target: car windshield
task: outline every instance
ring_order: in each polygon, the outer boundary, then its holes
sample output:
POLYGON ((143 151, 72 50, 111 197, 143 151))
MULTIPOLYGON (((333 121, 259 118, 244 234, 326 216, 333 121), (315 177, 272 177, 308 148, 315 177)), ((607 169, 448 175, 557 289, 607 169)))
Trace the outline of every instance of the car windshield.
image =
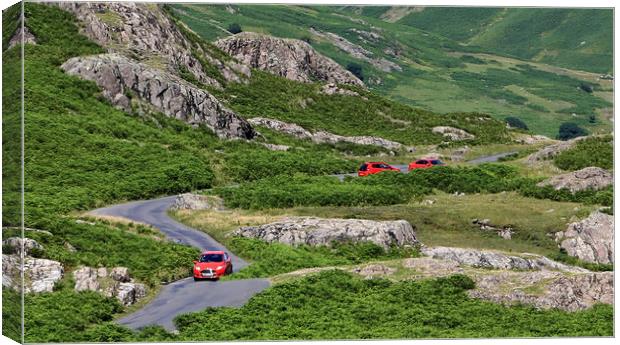
POLYGON ((199 261, 202 262, 220 262, 224 261, 223 259, 223 255, 221 254, 205 254, 201 256, 199 261))
POLYGON ((429 163, 425 160, 420 160, 415 163, 419 164, 427 164, 429 163))
POLYGON ((431 163, 434 165, 439 165, 443 164, 442 161, 438 160, 431 160, 431 163))
POLYGON ((375 164, 374 167, 376 168, 389 169, 390 167, 389 165, 385 164, 375 164))

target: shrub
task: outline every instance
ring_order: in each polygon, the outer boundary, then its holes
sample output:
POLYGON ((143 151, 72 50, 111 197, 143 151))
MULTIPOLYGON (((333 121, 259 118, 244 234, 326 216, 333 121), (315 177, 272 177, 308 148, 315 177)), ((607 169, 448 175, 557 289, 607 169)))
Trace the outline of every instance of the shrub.
POLYGON ((613 169, 613 138, 610 136, 603 137, 595 137, 584 139, 579 141, 570 149, 559 153, 553 160, 554 164, 561 169, 573 171, 591 166, 595 166, 606 169, 613 169))
POLYGON ((587 131, 576 124, 571 122, 567 122, 560 125, 558 134, 557 138, 560 140, 567 140, 572 139, 578 137, 587 135, 587 131))
POLYGON ((237 34, 242 32, 242 28, 241 28, 240 24, 236 23, 230 23, 227 30, 231 33, 233 34, 237 34))
POLYGON ((592 93, 594 90, 592 85, 585 83, 581 82, 583 83, 580 83, 579 88, 585 92, 590 93, 592 93))
POLYGON ((507 117, 505 120, 507 124, 511 127, 520 129, 527 130, 529 129, 527 125, 524 121, 519 118, 515 117, 507 117))

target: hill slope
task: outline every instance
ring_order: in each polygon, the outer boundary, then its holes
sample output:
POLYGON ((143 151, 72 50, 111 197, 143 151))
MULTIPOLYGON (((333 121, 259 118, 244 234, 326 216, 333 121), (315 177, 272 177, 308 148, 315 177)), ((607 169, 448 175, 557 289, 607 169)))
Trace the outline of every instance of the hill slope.
MULTIPOLYGON (((184 23, 206 40, 213 41, 232 35, 226 30, 230 24, 239 24, 242 30, 308 41, 313 48, 344 66, 356 64, 361 67, 361 77, 368 88, 392 99, 439 113, 471 111, 487 113, 500 120, 513 115, 524 120, 533 132, 554 137, 561 123, 568 121, 574 122, 594 132, 610 128, 609 115, 612 82, 598 79, 598 74, 574 71, 540 63, 497 55, 506 53, 496 50, 460 44, 458 40, 412 26, 406 23, 408 16, 421 15, 426 12, 402 8, 399 14, 386 7, 259 6, 243 5, 239 6, 197 5, 173 5, 175 12, 184 23), (578 89, 582 83, 593 85, 596 91, 590 95, 578 89)), ((467 24, 464 31, 459 25, 462 19, 453 26, 446 26, 450 32, 468 32, 468 28, 479 34, 484 34, 483 28, 475 29, 477 24, 467 24)), ((478 22, 491 21, 496 11, 489 11, 476 16, 478 22)), ((539 44, 551 46, 552 42, 544 41, 539 44)), ((434 19, 430 17, 426 20, 430 25, 434 19)), ((511 25, 520 25, 519 21, 513 21, 511 25)), ((463 37, 474 37, 473 32, 463 37)))

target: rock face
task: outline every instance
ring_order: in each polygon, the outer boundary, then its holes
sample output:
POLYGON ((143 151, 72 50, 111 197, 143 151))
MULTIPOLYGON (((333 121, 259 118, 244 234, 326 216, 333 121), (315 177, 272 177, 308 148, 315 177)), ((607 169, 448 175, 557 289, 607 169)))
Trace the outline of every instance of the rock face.
POLYGON ((147 289, 145 285, 135 282, 131 279, 127 268, 123 267, 116 267, 109 270, 106 268, 81 267, 73 272, 73 276, 75 280, 75 291, 93 291, 98 292, 107 297, 116 297, 123 305, 127 306, 135 303, 141 298, 145 297, 147 293, 147 289))
POLYGON ((21 255, 22 249, 23 247, 24 255, 29 255, 35 250, 42 250, 43 248, 38 242, 32 239, 28 238, 15 237, 11 237, 2 241, 2 245, 8 245, 12 247, 16 255, 21 255))
POLYGON ((395 273, 396 269, 380 264, 372 264, 364 266, 353 268, 353 272, 363 276, 367 279, 371 279, 375 277, 380 277, 388 275, 395 273))
POLYGON ((333 33, 320 31, 314 28, 310 28, 310 32, 313 34, 329 41, 338 48, 353 57, 360 60, 366 61, 378 69, 386 72, 390 72, 393 70, 401 71, 403 69, 397 64, 384 58, 376 58, 372 52, 356 44, 351 42, 345 38, 333 33))
POLYGON ((215 97, 203 90, 196 87, 173 75, 138 62, 117 54, 104 54, 102 55, 72 58, 65 62, 61 67, 66 73, 78 76, 84 79, 93 81, 103 89, 103 95, 115 105, 126 110, 131 110, 131 101, 127 94, 135 94, 152 106, 166 115, 182 120, 192 125, 203 124, 210 128, 219 136, 223 138, 241 138, 250 139, 255 136, 255 132, 249 123, 230 110, 224 107, 215 97))
POLYGON ((270 36, 247 32, 244 32, 216 41, 215 45, 247 66, 263 70, 288 79, 303 82, 309 82, 317 80, 341 84, 349 84, 363 86, 363 83, 350 72, 346 70, 332 60, 316 52, 308 43, 299 40, 278 38, 270 36))
POLYGON ((550 185, 557 190, 565 188, 573 192, 591 189, 597 190, 613 184, 613 174, 601 168, 595 167, 588 167, 577 171, 554 176, 536 185, 543 187, 544 186, 550 185))
POLYGON ((352 136, 350 137, 338 135, 324 131, 320 131, 313 133, 298 125, 277 120, 259 117, 248 119, 249 123, 256 126, 263 126, 282 133, 293 136, 299 139, 309 139, 316 143, 326 143, 335 144, 339 142, 348 142, 361 145, 370 145, 383 147, 390 150, 398 150, 403 148, 404 146, 400 143, 377 137, 369 136, 352 136))
POLYGON ((73 13, 81 23, 82 33, 105 48, 110 52, 120 53, 151 65, 158 65, 172 73, 177 73, 181 70, 189 71, 197 80, 206 85, 217 87, 221 86, 213 75, 208 75, 197 57, 204 59, 218 70, 226 80, 237 82, 242 80, 245 75, 249 75, 249 70, 231 61, 224 62, 216 58, 209 51, 205 51, 201 45, 191 43, 181 32, 174 22, 162 11, 161 7, 154 4, 123 2, 96 2, 88 3, 62 2, 57 5, 73 13), (195 56, 192 51, 196 52, 195 56))
POLYGON ((351 96, 360 96, 357 92, 342 88, 338 87, 338 85, 334 83, 327 83, 321 87, 321 93, 323 93, 329 95, 333 95, 337 94, 351 96))
POLYGON ((24 26, 23 31, 20 25, 8 42, 8 49, 9 49, 19 44, 36 44, 36 38, 27 26, 24 26))
MULTIPOLYGON (((59 262, 51 260, 34 258, 30 257, 25 257, 23 263, 24 282, 23 291, 26 293, 51 292, 56 282, 62 278, 64 272, 63 267, 59 262)), ((3 253, 2 258, 3 286, 17 290, 21 290, 21 260, 19 255, 4 255, 3 253)))
POLYGON ((558 272, 546 271, 536 272, 504 272, 478 276, 475 280, 477 289, 468 291, 470 296, 508 305, 519 303, 528 304, 540 309, 551 309, 555 308, 570 311, 582 310, 590 307, 597 303, 613 304, 613 272, 601 272, 570 275, 565 275, 558 272))
POLYGON ((403 220, 391 221, 378 221, 355 219, 326 219, 311 217, 290 217, 278 222, 257 226, 241 227, 233 233, 237 236, 255 238, 268 242, 278 242, 290 245, 329 245, 334 241, 343 242, 347 241, 356 242, 372 242, 386 249, 393 245, 414 245, 418 243, 414 229, 408 222, 403 220))
POLYGON ((515 142, 523 144, 530 145, 537 144, 543 142, 551 141, 552 139, 542 135, 524 135, 515 139, 515 142))
POLYGON ((463 248, 443 247, 425 247, 420 251, 425 255, 435 259, 443 259, 452 261, 469 266, 482 268, 512 270, 516 269, 521 270, 557 270, 569 272, 589 272, 584 269, 563 264, 549 259, 543 256, 528 254, 523 256, 513 256, 502 253, 463 248))
POLYGON ((571 223, 565 231, 556 233, 556 241, 560 242, 560 247, 565 249, 568 254, 587 262, 605 264, 614 263, 614 220, 613 216, 605 214, 596 210, 587 218, 578 222, 571 223))
POLYGON ((461 129, 447 126, 437 126, 432 128, 433 133, 441 134, 448 139, 452 141, 458 141, 474 139, 475 136, 461 129))
POLYGON ((537 162, 547 160, 552 158, 558 154, 569 149, 573 147, 575 143, 588 137, 579 137, 566 141, 562 141, 552 145, 547 146, 536 152, 530 155, 526 159, 528 163, 533 164, 537 162))
POLYGON ((221 199, 213 198, 207 198, 207 196, 190 193, 185 193, 177 196, 171 208, 173 210, 193 210, 216 209, 223 209, 223 203, 221 199))

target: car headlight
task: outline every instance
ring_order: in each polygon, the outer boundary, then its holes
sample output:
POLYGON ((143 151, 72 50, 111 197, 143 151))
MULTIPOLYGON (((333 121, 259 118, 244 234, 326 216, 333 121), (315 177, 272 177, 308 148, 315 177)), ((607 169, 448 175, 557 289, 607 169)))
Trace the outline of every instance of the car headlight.
POLYGON ((196 270, 200 270, 200 266, 195 266, 194 269, 196 270))
POLYGON ((218 266, 217 265, 216 270, 219 270, 225 267, 223 266, 218 266))

